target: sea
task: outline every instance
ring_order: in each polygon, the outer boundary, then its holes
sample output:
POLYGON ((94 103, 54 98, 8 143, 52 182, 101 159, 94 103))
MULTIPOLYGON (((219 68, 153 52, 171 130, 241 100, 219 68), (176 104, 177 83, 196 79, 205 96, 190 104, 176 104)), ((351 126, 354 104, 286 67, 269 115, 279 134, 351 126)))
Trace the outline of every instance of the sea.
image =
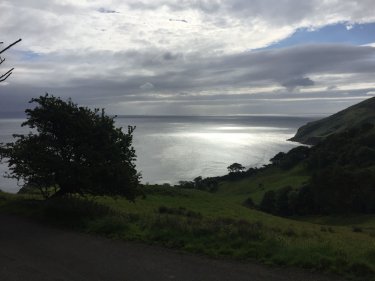
MULTIPOLYGON (((136 126, 134 133, 133 142, 137 157, 136 163, 137 169, 142 175, 142 183, 161 184, 166 183, 175 184, 180 181, 191 180, 199 176, 206 177, 219 176, 227 173, 227 167, 234 162, 240 163, 247 168, 258 167, 269 163, 269 159, 279 152, 286 152, 299 144, 286 140, 293 136, 299 127, 308 122, 318 119, 318 117, 272 116, 260 116, 117 116, 116 121, 116 126, 121 127, 127 132, 127 125, 136 126)), ((0 119, 0 143, 5 143, 13 140, 12 134, 23 134, 28 133, 30 129, 20 126, 24 119, 0 119)), ((0 167, 0 190, 15 193, 20 189, 20 182, 1 176, 8 171, 6 163, 2 163, 0 167)))

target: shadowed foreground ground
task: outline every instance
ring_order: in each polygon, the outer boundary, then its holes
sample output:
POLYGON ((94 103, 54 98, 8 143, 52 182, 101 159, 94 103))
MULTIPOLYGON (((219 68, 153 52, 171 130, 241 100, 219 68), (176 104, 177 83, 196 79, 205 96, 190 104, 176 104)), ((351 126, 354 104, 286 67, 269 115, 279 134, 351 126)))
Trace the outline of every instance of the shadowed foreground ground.
POLYGON ((126 242, 114 241, 103 238, 81 234, 59 229, 50 228, 31 221, 11 216, 0 215, 0 281, 26 280, 30 281, 59 280, 74 281, 78 280, 103 281, 123 281, 127 280, 136 281, 150 280, 157 281, 165 280, 190 281, 218 281, 223 280, 234 281, 238 280, 257 281, 288 281, 292 280, 317 281, 339 280, 295 269, 276 269, 254 264, 247 264, 218 260, 211 260, 207 258, 186 254, 158 247, 126 242))

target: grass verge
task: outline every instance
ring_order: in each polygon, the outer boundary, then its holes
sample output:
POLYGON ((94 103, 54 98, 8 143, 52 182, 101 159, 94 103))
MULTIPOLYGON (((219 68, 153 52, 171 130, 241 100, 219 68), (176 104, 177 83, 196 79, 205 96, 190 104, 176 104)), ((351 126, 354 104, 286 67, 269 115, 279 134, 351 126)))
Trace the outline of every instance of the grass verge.
POLYGON ((375 280, 375 237, 369 221, 375 218, 366 217, 366 227, 356 224, 362 231, 355 231, 352 225, 331 225, 312 222, 300 221, 277 217, 246 208, 222 196, 193 190, 177 190, 173 188, 149 187, 150 192, 146 191, 147 197, 132 203, 120 198, 116 199, 105 197, 86 199, 75 197, 43 201, 36 196, 0 194, 0 212, 27 216, 44 222, 85 232, 103 235, 111 238, 141 241, 208 255, 214 257, 227 257, 243 260, 256 260, 266 264, 286 266, 295 266, 330 273, 335 273, 354 280, 375 280))

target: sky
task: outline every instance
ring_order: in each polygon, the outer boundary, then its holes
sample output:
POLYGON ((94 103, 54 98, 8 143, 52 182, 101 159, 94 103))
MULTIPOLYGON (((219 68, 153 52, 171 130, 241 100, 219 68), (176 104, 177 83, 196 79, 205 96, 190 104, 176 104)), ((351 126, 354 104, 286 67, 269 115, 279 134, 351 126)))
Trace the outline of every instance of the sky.
POLYGON ((12 67, 16 69, 5 83, 0 83, 0 116, 14 116, 23 112, 31 98, 47 93, 64 98, 71 97, 74 102, 84 106, 105 108, 108 114, 129 115, 240 115, 262 114, 273 115, 324 115, 332 113, 375 95, 375 0, 369 0, 199 0, 114 0, 110 1, 84 0, 1 0, 0 5, 0 41, 4 42, 3 46, 21 38, 21 42, 2 55, 7 60, 0 66, 0 74, 12 67))

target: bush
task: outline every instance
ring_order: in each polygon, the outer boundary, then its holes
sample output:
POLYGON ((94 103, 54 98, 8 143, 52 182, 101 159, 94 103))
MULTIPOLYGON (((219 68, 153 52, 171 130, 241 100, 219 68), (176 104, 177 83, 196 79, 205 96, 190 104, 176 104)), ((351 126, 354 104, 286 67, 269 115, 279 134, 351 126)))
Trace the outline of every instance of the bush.
POLYGON ((247 198, 243 203, 243 207, 244 206, 251 209, 255 209, 256 207, 256 206, 251 197, 247 198))

